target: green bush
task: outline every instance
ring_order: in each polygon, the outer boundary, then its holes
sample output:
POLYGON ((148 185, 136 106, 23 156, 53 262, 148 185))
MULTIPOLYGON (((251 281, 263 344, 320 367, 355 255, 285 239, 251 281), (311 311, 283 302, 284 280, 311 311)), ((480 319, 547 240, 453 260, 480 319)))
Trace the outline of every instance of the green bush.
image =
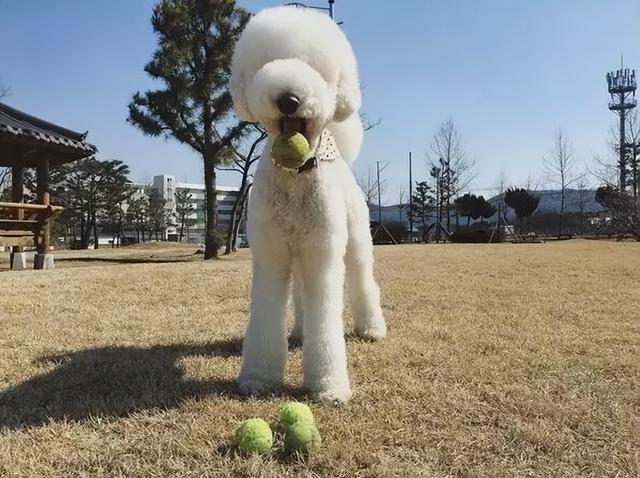
MULTIPOLYGON (((490 238, 491 238, 492 230, 488 230, 455 231, 450 238, 451 242, 458 243, 488 243, 490 238)), ((499 242, 500 238, 498 233, 496 232, 492 241, 493 242, 499 242)))

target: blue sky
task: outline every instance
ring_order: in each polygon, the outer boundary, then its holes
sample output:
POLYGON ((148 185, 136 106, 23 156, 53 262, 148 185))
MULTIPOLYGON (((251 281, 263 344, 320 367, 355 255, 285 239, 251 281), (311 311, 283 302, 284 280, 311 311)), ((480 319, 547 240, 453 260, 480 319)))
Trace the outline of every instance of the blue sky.
MULTIPOLYGON (((363 110, 373 118, 382 118, 382 123, 366 135, 364 149, 355 167, 358 173, 374 167, 376 161, 391 163, 384 173, 387 181, 386 203, 395 202, 399 185, 406 183, 408 151, 414 152, 414 179, 426 176, 425 153, 440 122, 452 116, 462 134, 467 153, 477 161, 477 177, 471 189, 488 193, 502 169, 512 184, 521 186, 529 176, 540 176, 542 157, 550 148, 555 129, 561 127, 574 145, 578 158, 588 164, 595 153, 607 154, 606 132, 616 119, 607 109, 605 73, 618 67, 623 52, 626 66, 640 69, 640 1, 624 0, 612 3, 602 0, 401 0, 390 1, 336 0, 336 13, 356 51, 365 92, 363 110)), ((156 46, 149 20, 154 0, 23 0, 0 0, 0 83, 11 86, 13 93, 6 103, 76 130, 90 130, 89 139, 98 146, 100 159, 120 158, 131 166, 133 179, 149 182, 154 174, 175 174, 179 180, 200 181, 203 172, 198 156, 174 141, 146 137, 125 121, 131 93, 154 86, 142 70, 156 46)), ((254 11, 280 2, 257 0, 239 0, 240 5, 254 11)), ((220 183, 233 184, 238 179, 231 173, 222 173, 220 183)))

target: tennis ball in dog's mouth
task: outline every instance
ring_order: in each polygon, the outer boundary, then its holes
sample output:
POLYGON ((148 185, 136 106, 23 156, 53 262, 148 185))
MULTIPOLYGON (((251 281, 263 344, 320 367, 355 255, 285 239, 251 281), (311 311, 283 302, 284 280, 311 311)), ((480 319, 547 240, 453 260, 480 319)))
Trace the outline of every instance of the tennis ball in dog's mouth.
POLYGON ((315 425, 305 422, 297 422, 286 428, 284 440, 285 451, 289 453, 297 452, 303 455, 310 455, 315 453, 319 450, 321 443, 321 437, 315 425))
POLYGON ((314 423, 314 417, 310 408, 305 404, 297 402, 290 402, 280 408, 278 417, 279 417, 279 425, 285 429, 295 423, 305 423, 313 425, 314 423))
POLYGON ((243 421, 237 429, 235 435, 237 446, 242 452, 248 454, 255 453, 262 454, 268 452, 271 448, 273 444, 273 435, 269 424, 261 418, 253 418, 243 421))
POLYGON ((298 132, 292 133, 284 133, 277 137, 272 146, 271 152, 273 157, 277 163, 286 168, 294 169, 302 166, 307 158, 310 147, 308 142, 304 135, 298 132))

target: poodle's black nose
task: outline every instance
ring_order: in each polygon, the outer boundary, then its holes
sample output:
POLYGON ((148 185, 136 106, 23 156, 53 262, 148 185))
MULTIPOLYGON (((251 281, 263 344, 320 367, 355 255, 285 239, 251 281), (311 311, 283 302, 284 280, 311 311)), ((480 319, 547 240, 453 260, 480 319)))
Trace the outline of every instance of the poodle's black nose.
POLYGON ((279 109, 282 114, 287 115, 291 115, 295 114, 300 104, 299 98, 294 95, 290 93, 284 93, 278 97, 276 102, 279 109))

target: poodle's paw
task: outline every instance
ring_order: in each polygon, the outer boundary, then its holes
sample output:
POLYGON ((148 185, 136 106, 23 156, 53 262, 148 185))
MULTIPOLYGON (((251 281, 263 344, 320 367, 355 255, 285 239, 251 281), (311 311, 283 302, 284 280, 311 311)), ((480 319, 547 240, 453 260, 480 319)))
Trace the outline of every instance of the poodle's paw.
POLYGON ((278 389, 282 384, 282 379, 268 378, 263 375, 253 374, 243 374, 239 377, 238 382, 240 393, 244 395, 255 396, 265 395, 278 389))
POLYGON ((386 324, 384 318, 380 317, 380 318, 369 320, 360 326, 356 326, 354 331, 356 335, 361 338, 366 340, 377 341, 383 339, 387 334, 387 329, 386 324))
POLYGON ((343 404, 349 401, 352 395, 351 388, 348 386, 332 387, 324 389, 312 390, 311 395, 312 399, 320 402, 332 404, 343 404))
POLYGON ((330 381, 323 381, 317 384, 307 384, 307 387, 313 400, 326 403, 340 404, 348 402, 351 397, 352 393, 349 379, 345 377, 345 379, 334 382, 330 381))

